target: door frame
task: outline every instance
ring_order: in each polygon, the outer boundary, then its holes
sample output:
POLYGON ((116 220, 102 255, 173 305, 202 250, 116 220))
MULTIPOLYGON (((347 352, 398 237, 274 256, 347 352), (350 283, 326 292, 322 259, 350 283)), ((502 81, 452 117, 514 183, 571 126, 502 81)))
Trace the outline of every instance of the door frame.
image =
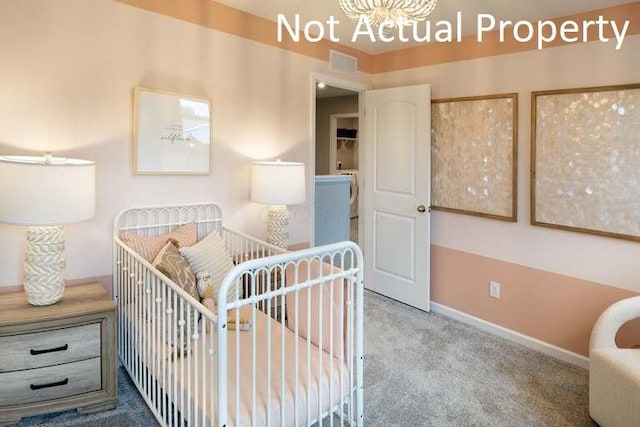
MULTIPOLYGON (((337 120, 340 119, 359 118, 359 113, 337 113, 330 115, 330 154, 329 158, 330 164, 330 174, 336 174, 337 172, 336 163, 337 165, 337 120)), ((358 163, 360 160, 360 156, 358 156, 358 163)))
MULTIPOLYGON (((310 238, 310 247, 315 246, 315 184, 314 186, 316 171, 315 163, 316 159, 316 95, 318 82, 323 82, 331 86, 353 91, 358 93, 358 104, 360 121, 364 117, 363 92, 371 88, 369 83, 325 73, 313 71, 311 74, 310 85, 311 89, 310 104, 310 113, 309 156, 310 162, 307 173, 307 176, 311 183, 309 194, 309 216, 310 238)), ((360 214, 358 221, 359 226, 358 235, 359 242, 362 242, 363 233, 360 214)), ((360 168, 366 167, 362 150, 359 151, 359 162, 360 168)), ((359 197, 358 200, 358 211, 363 213, 364 205, 364 199, 359 197)), ((364 140, 364 133, 360 131, 360 140, 364 140)), ((360 188, 363 188, 363 182, 359 181, 360 188)))

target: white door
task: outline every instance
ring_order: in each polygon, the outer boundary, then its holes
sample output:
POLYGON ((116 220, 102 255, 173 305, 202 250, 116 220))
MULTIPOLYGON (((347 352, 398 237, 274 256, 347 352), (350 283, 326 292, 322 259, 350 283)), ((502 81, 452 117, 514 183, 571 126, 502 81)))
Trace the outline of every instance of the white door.
POLYGON ((431 89, 429 85, 416 86, 366 91, 364 95, 365 121, 365 138, 364 225, 365 285, 368 289, 426 311, 430 310, 430 219, 429 207, 430 195, 430 169, 431 89))

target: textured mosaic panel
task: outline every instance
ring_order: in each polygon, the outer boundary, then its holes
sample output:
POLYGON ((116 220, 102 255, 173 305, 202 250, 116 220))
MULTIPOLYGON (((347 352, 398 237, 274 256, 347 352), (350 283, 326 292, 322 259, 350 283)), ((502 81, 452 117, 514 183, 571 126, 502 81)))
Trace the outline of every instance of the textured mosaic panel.
POLYGON ((635 239, 640 238, 640 86, 594 91, 586 90, 570 93, 534 93, 536 103, 535 156, 535 223, 551 224, 584 231, 635 239))
POLYGON ((517 94, 498 97, 488 97, 483 99, 469 98, 435 101, 432 108, 432 206, 463 213, 476 214, 510 220, 515 220, 514 203, 514 155, 517 108, 517 94))

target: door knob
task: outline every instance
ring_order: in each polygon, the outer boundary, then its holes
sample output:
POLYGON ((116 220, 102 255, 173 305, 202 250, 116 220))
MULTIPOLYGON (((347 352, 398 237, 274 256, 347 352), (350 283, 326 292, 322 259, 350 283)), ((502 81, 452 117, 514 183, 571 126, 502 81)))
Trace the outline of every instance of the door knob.
POLYGON ((426 212, 426 208, 425 205, 420 205, 417 207, 417 211, 421 213, 422 213, 426 212))

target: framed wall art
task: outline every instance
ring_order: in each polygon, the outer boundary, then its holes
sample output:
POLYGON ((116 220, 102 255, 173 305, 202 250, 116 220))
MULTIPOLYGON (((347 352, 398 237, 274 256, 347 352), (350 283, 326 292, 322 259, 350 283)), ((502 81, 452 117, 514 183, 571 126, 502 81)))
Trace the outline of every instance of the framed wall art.
POLYGON ((532 98, 531 183, 531 223, 537 225, 631 240, 640 242, 640 84, 629 85, 534 92, 532 98))
POLYGON ((517 221, 517 135, 518 95, 514 93, 504 94, 474 97, 442 99, 432 101, 432 197, 431 204, 434 209, 508 221, 517 221))
POLYGON ((137 87, 134 91, 133 114, 133 174, 175 174, 179 175, 206 174, 210 173, 211 105, 209 99, 137 87))

